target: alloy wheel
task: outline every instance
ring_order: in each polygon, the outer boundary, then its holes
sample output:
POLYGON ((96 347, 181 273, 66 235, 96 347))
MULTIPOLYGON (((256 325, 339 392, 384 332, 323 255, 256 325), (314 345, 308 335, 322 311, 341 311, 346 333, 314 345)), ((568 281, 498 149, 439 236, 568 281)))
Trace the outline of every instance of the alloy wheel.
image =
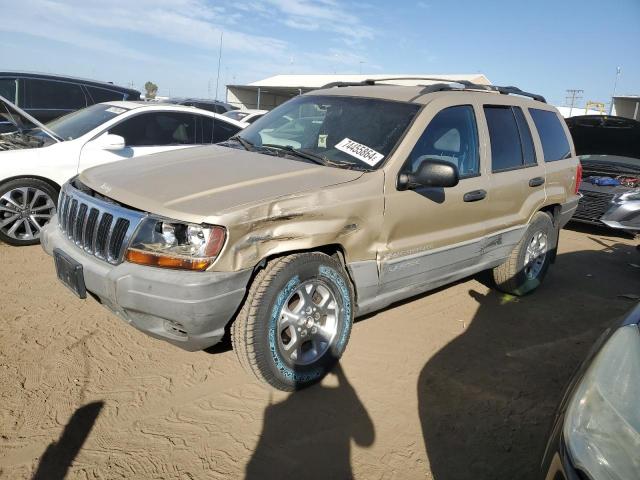
POLYGON ((7 192, 0 197, 0 231, 9 237, 19 241, 28 241, 38 239, 42 228, 52 217, 56 212, 56 207, 54 201, 46 192, 34 187, 18 187, 7 192))
POLYGON ((288 298, 281 309, 277 324, 277 331, 278 347, 282 355, 296 365, 308 365, 316 361, 326 353, 335 340, 338 328, 339 307, 333 292, 322 280, 314 279, 301 284, 288 298))
POLYGON ((540 231, 535 233, 529 242, 525 253, 524 264, 524 271, 528 279, 533 279, 538 277, 544 265, 547 253, 547 249, 548 241, 546 233, 540 231))

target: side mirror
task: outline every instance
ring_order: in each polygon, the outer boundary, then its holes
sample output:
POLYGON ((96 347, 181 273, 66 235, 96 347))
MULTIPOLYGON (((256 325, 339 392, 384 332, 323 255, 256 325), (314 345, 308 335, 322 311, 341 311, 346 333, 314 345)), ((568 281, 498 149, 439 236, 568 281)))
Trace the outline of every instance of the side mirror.
POLYGON ((403 190, 414 189, 424 187, 433 187, 448 188, 456 186, 459 182, 459 173, 457 167, 450 163, 445 161, 434 159, 425 158, 419 164, 414 173, 404 172, 399 175, 397 183, 398 190, 403 190))
POLYGON ((125 139, 121 136, 107 133, 97 138, 93 142, 97 147, 103 150, 112 151, 116 151, 121 150, 125 148, 125 139))

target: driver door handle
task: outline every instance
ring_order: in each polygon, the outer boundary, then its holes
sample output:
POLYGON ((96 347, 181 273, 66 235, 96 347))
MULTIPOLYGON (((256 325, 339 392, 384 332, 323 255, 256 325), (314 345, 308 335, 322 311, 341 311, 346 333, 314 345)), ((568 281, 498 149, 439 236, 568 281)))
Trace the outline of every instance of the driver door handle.
POLYGON ((473 202, 482 200, 486 197, 487 193, 485 190, 473 190, 475 191, 471 191, 464 194, 463 199, 464 202, 473 202))
POLYGON ((529 186, 532 187, 537 187, 543 185, 545 182, 545 178, 543 177, 536 177, 529 180, 529 186))

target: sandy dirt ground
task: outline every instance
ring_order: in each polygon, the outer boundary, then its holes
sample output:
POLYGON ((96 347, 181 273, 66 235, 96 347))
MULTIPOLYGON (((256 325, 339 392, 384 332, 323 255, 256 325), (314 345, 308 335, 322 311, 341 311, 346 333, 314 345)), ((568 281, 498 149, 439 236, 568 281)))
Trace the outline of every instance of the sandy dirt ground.
POLYGON ((19 249, 0 244, 0 478, 81 479, 146 478, 207 479, 250 478, 415 479, 535 479, 546 435, 566 381, 603 329, 635 304, 623 295, 640 294, 640 257, 633 240, 586 228, 562 231, 559 254, 542 287, 534 294, 517 300, 488 289, 482 275, 416 298, 356 322, 342 365, 320 385, 292 395, 271 391, 258 384, 243 372, 227 345, 191 354, 150 338, 125 324, 92 300, 80 301, 56 281, 52 261, 37 247, 19 249))

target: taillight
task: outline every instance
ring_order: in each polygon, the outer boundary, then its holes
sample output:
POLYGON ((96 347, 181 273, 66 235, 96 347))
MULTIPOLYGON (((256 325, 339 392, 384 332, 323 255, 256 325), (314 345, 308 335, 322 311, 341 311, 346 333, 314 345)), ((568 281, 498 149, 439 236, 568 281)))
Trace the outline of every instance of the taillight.
POLYGON ((574 194, 578 194, 582 179, 583 169, 581 164, 579 160, 578 163, 576 173, 576 179, 574 191, 574 194))

